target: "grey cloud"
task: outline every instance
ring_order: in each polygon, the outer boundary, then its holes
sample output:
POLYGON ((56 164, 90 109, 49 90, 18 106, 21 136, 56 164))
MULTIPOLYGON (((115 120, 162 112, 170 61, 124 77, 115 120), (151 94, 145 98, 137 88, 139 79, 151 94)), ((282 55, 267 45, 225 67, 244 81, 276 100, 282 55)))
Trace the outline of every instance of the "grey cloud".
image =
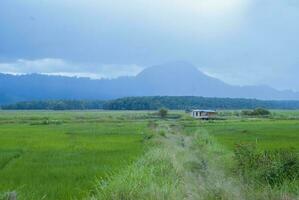
MULTIPOLYGON (((174 60, 185 60, 193 63, 201 69, 228 82, 241 85, 248 84, 267 84, 279 88, 287 88, 299 90, 299 82, 294 74, 299 74, 298 68, 299 32, 299 3, 295 0, 173 0, 130 0, 126 1, 118 0, 105 1, 93 0, 79 0, 75 1, 67 0, 38 1, 34 0, 23 1, 18 0, 1 0, 0 5, 0 62, 14 62, 21 58, 28 60, 42 60, 46 58, 59 58, 63 61, 67 60, 69 68, 66 72, 99 74, 96 66, 101 66, 107 63, 112 63, 117 66, 129 66, 134 63, 138 66, 148 66, 174 60)), ((125 70, 120 67, 114 67, 113 73, 117 76, 122 71, 135 71, 129 68, 125 70)), ((51 67, 50 73, 61 72, 60 68, 51 67)))
POLYGON ((143 67, 134 64, 128 65, 103 64, 81 64, 68 62, 62 59, 52 58, 43 58, 45 59, 32 60, 20 59, 14 62, 0 63, 0 70, 2 73, 13 74, 39 73, 43 74, 54 75, 72 76, 83 77, 89 77, 94 79, 109 78, 109 79, 114 78, 121 76, 133 76, 137 74, 142 71, 143 67))

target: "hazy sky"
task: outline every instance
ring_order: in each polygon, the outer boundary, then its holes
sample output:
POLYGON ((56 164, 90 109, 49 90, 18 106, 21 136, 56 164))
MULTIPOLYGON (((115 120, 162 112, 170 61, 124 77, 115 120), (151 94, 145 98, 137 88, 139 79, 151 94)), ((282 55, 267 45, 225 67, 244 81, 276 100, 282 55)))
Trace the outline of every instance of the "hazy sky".
POLYGON ((93 78, 107 77, 112 78, 125 75, 135 75, 145 67, 171 61, 182 60, 190 62, 206 73, 232 84, 242 85, 253 84, 266 84, 276 88, 299 90, 299 0, 108 0, 0 0, 0 72, 11 73, 37 73, 89 76, 93 78))

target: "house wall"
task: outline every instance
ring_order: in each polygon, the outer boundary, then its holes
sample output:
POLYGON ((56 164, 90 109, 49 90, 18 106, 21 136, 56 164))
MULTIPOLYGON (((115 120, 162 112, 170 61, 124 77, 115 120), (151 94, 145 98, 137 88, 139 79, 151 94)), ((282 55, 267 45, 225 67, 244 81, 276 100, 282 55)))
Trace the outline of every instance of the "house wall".
POLYGON ((191 112, 191 116, 195 118, 202 119, 204 119, 216 117, 216 113, 201 112, 191 112))

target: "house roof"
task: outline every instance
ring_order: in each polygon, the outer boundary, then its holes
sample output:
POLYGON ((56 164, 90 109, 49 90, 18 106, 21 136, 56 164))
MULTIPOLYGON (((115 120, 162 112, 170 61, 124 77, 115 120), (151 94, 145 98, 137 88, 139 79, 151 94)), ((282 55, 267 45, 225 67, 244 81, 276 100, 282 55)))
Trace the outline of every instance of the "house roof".
POLYGON ((216 113, 216 111, 214 110, 204 110, 194 109, 196 110, 192 110, 192 112, 201 112, 212 113, 216 113))

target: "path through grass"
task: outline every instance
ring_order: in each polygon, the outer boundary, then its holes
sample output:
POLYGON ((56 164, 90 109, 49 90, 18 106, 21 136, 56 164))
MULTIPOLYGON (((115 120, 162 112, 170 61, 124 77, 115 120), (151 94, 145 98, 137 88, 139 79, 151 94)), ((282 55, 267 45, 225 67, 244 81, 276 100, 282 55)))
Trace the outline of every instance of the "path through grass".
MULTIPOLYGON (((148 200, 179 200, 183 199, 194 200, 213 200, 217 199, 226 200, 250 200, 254 199, 267 200, 296 200, 299 196, 295 189, 299 187, 296 181, 291 181, 280 187, 272 187, 264 183, 259 182, 254 175, 251 179, 246 181, 236 170, 237 164, 234 153, 228 145, 218 143, 218 139, 208 132, 214 129, 209 129, 213 122, 205 127, 202 123, 184 116, 181 120, 167 120, 159 121, 154 127, 153 136, 149 137, 150 148, 145 155, 135 163, 121 173, 113 177, 108 181, 99 181, 97 193, 90 198, 94 200, 102 199, 107 200, 115 200, 122 199, 131 200, 135 199, 148 200)), ((260 170, 268 170, 261 165, 260 170)), ((266 144, 263 148, 267 148, 266 144)), ((276 163, 268 163, 271 165, 276 163)))

